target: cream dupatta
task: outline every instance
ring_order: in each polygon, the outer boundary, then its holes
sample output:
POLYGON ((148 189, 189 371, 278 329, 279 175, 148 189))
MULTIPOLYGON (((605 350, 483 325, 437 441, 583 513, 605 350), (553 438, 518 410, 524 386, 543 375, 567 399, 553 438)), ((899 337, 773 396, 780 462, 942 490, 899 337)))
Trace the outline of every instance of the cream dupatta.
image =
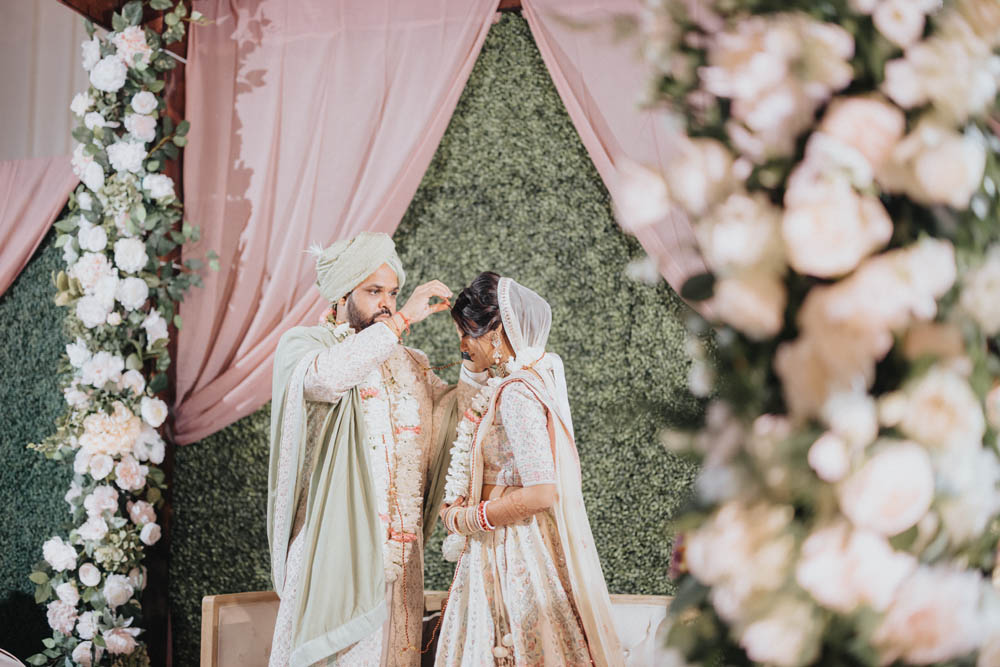
POLYGON ((619 667, 624 665, 624 654, 613 623, 611 602, 590 527, 582 494, 582 478, 569 407, 562 361, 556 354, 543 352, 551 324, 551 312, 547 303, 534 292, 507 278, 501 278, 498 293, 504 327, 519 362, 527 362, 529 367, 517 371, 496 388, 470 449, 470 497, 466 504, 471 507, 480 503, 484 470, 483 443, 489 429, 482 426, 493 423, 504 388, 515 382, 523 383, 547 409, 549 435, 555 463, 558 497, 553 509, 572 590, 573 600, 585 633, 592 659, 597 667, 619 667))

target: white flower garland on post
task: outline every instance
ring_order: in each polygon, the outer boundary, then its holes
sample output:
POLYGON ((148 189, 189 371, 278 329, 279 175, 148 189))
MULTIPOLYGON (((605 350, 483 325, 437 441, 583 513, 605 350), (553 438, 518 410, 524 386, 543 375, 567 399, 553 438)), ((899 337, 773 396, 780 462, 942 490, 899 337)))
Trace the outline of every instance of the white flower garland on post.
POLYGON ((71 463, 75 475, 66 497, 74 528, 47 540, 30 579, 36 584, 36 602, 45 605, 53 636, 44 640, 44 651, 27 659, 30 664, 145 665, 150 661, 136 623, 145 582, 144 549, 161 538, 156 509, 162 505, 164 442, 157 430, 167 418, 167 404, 156 396, 167 388, 169 322, 182 325, 173 308, 189 288, 200 284, 198 259, 179 263, 168 258, 181 244, 198 239, 198 229, 182 221, 183 210, 170 177, 160 172, 186 143, 187 121, 176 124, 165 114, 164 76, 176 63, 163 46, 183 39, 186 21, 202 21, 198 14, 188 17, 184 3, 173 0, 131 1, 113 16, 113 31, 101 37, 88 20, 89 39, 82 44, 82 65, 89 72, 90 88, 74 97, 70 108, 79 119, 72 165, 82 183, 70 197, 66 215, 55 224, 67 269, 54 277, 57 304, 69 308, 65 326, 74 341, 66 347, 64 394, 69 409, 57 422, 57 431, 41 443, 29 445, 51 459, 71 463), (162 34, 141 25, 145 6, 164 11, 162 34))

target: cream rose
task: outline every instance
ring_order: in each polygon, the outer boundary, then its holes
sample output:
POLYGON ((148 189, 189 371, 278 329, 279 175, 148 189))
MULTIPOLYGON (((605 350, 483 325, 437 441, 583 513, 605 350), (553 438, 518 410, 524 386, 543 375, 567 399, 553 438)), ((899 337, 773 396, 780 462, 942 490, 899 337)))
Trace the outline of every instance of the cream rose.
POLYGON ((118 574, 110 574, 106 577, 102 593, 110 609, 114 609, 126 603, 132 596, 134 592, 133 587, 126 576, 118 574))
POLYGON ((836 483, 843 479, 849 469, 849 462, 847 446, 841 438, 830 432, 826 432, 811 445, 807 457, 808 463, 821 479, 827 482, 836 483))
POLYGON ((84 432, 80 437, 80 443, 82 447, 92 454, 100 453, 114 456, 124 454, 131 451, 137 438, 140 434, 142 421, 135 415, 120 401, 115 401, 112 415, 101 412, 88 415, 84 420, 84 432))
POLYGON ((120 489, 135 491, 141 490, 145 486, 148 467, 138 463, 135 458, 130 455, 126 455, 115 467, 115 471, 116 477, 115 482, 120 489))
POLYGON ((59 600, 51 601, 47 606, 47 619, 48 623, 52 629, 65 635, 71 635, 75 625, 77 614, 75 606, 59 600))
POLYGON ((763 616, 755 618, 741 632, 739 643, 745 650, 749 658, 755 662, 780 667, 795 667, 812 663, 818 656, 823 626, 813 606, 805 602, 785 597, 763 616))
POLYGON ((669 215, 671 208, 670 195, 664 179, 651 169, 630 161, 623 161, 616 175, 617 186, 614 204, 617 219, 625 230, 634 233, 638 230, 661 221, 669 215))
POLYGON ((939 451, 951 451, 980 448, 985 431, 985 419, 981 405, 967 380, 953 371, 938 367, 934 367, 921 377, 907 384, 904 390, 907 402, 899 424, 900 430, 907 436, 939 451))
POLYGON ((65 346, 66 352, 71 365, 76 368, 80 368, 92 357, 85 341, 78 336, 73 343, 70 343, 65 346))
POLYGON ((80 599, 79 593, 75 585, 71 582, 67 581, 62 583, 55 587, 55 593, 59 600, 74 607, 77 605, 80 599))
POLYGON ((84 504, 88 517, 100 517, 105 511, 109 512, 113 515, 117 512, 118 506, 118 493, 114 488, 106 485, 99 485, 84 499, 84 504))
POLYGON ((102 350, 93 355, 82 365, 80 375, 81 381, 97 388, 102 388, 108 383, 116 383, 121 379, 125 362, 121 357, 102 350))
POLYGON ((726 276, 759 267, 763 270, 778 274, 784 270, 784 250, 780 238, 781 210, 770 203, 763 193, 750 194, 739 192, 731 195, 696 224, 695 231, 703 257, 714 273, 726 276))
POLYGON ((104 519, 98 516, 91 517, 78 528, 77 532, 81 539, 88 541, 94 541, 103 539, 107 534, 108 530, 108 526, 104 519))
POLYGON ((919 40, 923 33, 925 24, 925 15, 920 3, 913 0, 882 0, 872 14, 873 22, 878 31, 890 41, 904 49, 919 40))
POLYGON ((103 227, 95 225, 85 224, 82 221, 77 235, 77 242, 82 250, 97 253, 101 252, 107 245, 107 234, 103 227))
POLYGON ((91 563, 84 563, 79 570, 79 576, 81 583, 88 587, 95 587, 99 585, 101 580, 101 574, 99 569, 91 563))
POLYGON ((865 157, 873 169, 878 169, 891 155, 892 151, 903 136, 905 129, 905 116, 899 108, 877 97, 848 97, 834 99, 827 109, 820 124, 819 131, 856 150, 865 157))
POLYGON ((154 428, 158 428, 165 420, 168 414, 168 409, 165 403, 161 400, 157 398, 152 398, 147 396, 142 398, 141 405, 141 414, 146 423, 154 428))
POLYGON ((155 544, 161 538, 161 528, 156 522, 143 525, 140 532, 140 540, 145 544, 150 546, 155 544))
POLYGON ((118 141, 107 147, 107 155, 111 165, 114 170, 120 173, 130 172, 131 173, 137 173, 141 171, 143 167, 143 162, 147 155, 145 146, 142 142, 122 141, 118 141))
POLYGON ((712 206, 721 201, 736 187, 736 181, 732 173, 734 157, 722 143, 710 138, 682 139, 678 149, 678 155, 671 159, 666 169, 665 178, 671 200, 677 203, 690 215, 694 218, 704 215, 712 206))
POLYGON ((787 295, 784 284, 778 276, 763 272, 741 274, 737 277, 723 278, 716 283, 713 297, 710 301, 710 307, 717 316, 731 326, 753 339, 762 340, 776 335, 782 328, 787 295))
POLYGON ((994 336, 1000 333, 1000 301, 997 297, 1000 293, 1000 246, 994 245, 987 252, 985 262, 966 274, 960 299, 961 307, 976 320, 987 335, 994 336))
POLYGON ((852 451, 859 451, 874 441, 878 434, 879 428, 877 409, 874 399, 866 393, 855 391, 839 392, 830 395, 823 406, 822 417, 836 435, 841 437, 852 451))
POLYGON ((954 545, 963 545, 983 535, 993 517, 1000 513, 1000 462, 991 449, 971 449, 939 455, 934 461, 938 472, 938 489, 941 497, 937 505, 944 527, 954 545))
POLYGON ((120 32, 112 34, 111 42, 115 45, 118 57, 128 66, 143 69, 149 64, 152 51, 146 40, 144 29, 140 26, 129 26, 120 32))
POLYGON ((140 630, 133 628, 121 627, 117 627, 102 633, 108 652, 114 655, 124 655, 131 654, 137 646, 135 636, 140 630))
POLYGON ((158 200, 175 197, 174 182, 169 176, 162 174, 149 174, 143 178, 142 183, 143 189, 149 192, 151 197, 158 200))
POLYGON ((124 121, 125 129, 134 137, 140 141, 146 143, 154 140, 156 136, 156 128, 157 122, 155 118, 149 115, 132 113, 125 116, 124 121))
POLYGON ((979 614, 979 601, 987 585, 978 571, 958 570, 945 566, 926 567, 922 566, 904 581, 891 605, 872 635, 872 642, 880 651, 883 665, 899 659, 909 664, 929 664, 943 662, 963 656, 975 650, 984 638, 985 630, 979 614))
POLYGON ((92 667, 95 660, 99 662, 103 654, 103 650, 100 646, 96 647, 96 654, 94 651, 95 647, 91 641, 84 641, 79 644, 73 649, 71 657, 73 661, 82 667, 92 667))
POLYGON ((145 501, 140 500, 135 502, 129 502, 127 507, 130 519, 138 526, 156 522, 156 517, 155 510, 151 504, 145 501))
POLYGON ((98 630, 98 620, 96 612, 90 611, 80 614, 76 628, 77 635, 86 640, 93 639, 98 630))
POLYGON ((127 389, 132 392, 134 396, 142 396, 146 385, 145 380, 141 372, 133 369, 125 372, 122 376, 118 386, 122 390, 127 389))
POLYGON ((887 440, 864 465, 839 485, 837 492, 841 509, 854 525, 890 537, 903 532, 915 525, 929 510, 934 494, 934 475, 929 454, 914 442, 887 440))

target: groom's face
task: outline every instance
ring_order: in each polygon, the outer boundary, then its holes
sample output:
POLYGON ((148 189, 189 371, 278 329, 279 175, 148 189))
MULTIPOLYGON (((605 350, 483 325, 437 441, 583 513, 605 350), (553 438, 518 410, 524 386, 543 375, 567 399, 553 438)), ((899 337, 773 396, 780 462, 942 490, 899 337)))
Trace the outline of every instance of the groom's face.
POLYGON ((396 313, 399 288, 397 275, 388 264, 384 264, 354 289, 346 299, 346 307, 347 321, 355 331, 360 331, 378 322, 386 320, 396 313))

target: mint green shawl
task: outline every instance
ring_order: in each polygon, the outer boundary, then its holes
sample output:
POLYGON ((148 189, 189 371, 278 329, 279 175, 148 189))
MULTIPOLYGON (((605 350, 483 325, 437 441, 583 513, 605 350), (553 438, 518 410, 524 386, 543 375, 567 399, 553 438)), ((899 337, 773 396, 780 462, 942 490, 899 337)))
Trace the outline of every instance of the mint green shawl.
POLYGON ((308 435, 306 402, 303 395, 304 374, 318 354, 338 343, 332 333, 324 327, 295 327, 283 335, 276 351, 273 375, 267 524, 275 589, 286 604, 289 597, 295 605, 290 666, 304 666, 326 659, 381 628, 387 617, 381 535, 374 484, 370 473, 359 394, 356 387, 327 409, 312 411, 312 418, 322 420, 310 462, 305 459, 308 435), (309 473, 306 517, 300 533, 304 543, 302 566, 295 590, 285 590, 286 562, 300 489, 305 475, 309 473), (290 481, 279 486, 279 465, 282 457, 291 462, 290 481))

